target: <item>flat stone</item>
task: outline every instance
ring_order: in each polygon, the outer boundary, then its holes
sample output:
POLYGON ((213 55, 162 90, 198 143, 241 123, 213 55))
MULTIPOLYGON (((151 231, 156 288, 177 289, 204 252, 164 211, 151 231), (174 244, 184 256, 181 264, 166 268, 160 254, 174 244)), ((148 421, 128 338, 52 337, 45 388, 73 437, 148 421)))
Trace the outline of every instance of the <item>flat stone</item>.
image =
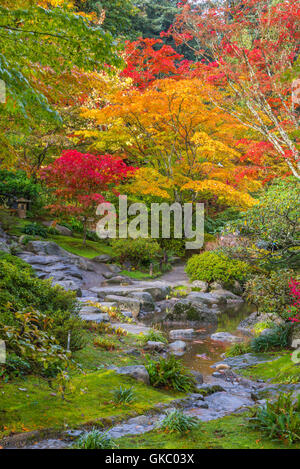
POLYGON ((130 298, 121 296, 113 295, 109 295, 105 297, 105 300, 109 302, 113 302, 117 303, 119 307, 124 309, 129 310, 132 312, 134 318, 137 318, 140 312, 141 308, 141 302, 138 300, 134 298, 130 298))
POLYGON ((112 273, 119 274, 117 273, 121 272, 121 268, 118 265, 114 264, 109 264, 111 265, 107 265, 107 267, 112 273))
POLYGON ((154 341, 148 341, 144 347, 145 350, 160 352, 162 352, 166 350, 166 344, 162 342, 154 341))
POLYGON ((192 282, 192 286, 198 289, 200 289, 200 291, 205 293, 207 292, 209 287, 208 283, 203 281, 197 280, 196 280, 192 282))
POLYGON ((249 353, 241 355, 235 357, 231 357, 225 358, 222 362, 218 362, 213 365, 213 369, 214 368, 218 365, 224 363, 228 365, 233 369, 240 369, 259 364, 264 363, 270 362, 278 359, 278 355, 277 357, 272 357, 267 354, 260 354, 249 353))
POLYGON ((110 320, 110 319, 109 315, 105 313, 89 314, 84 314, 80 313, 80 316, 84 321, 93 322, 99 323, 104 322, 109 322, 110 320))
POLYGON ((227 332, 219 332, 215 333, 210 336, 212 340, 223 342, 237 343, 243 341, 243 338, 235 336, 227 332))
POLYGON ((176 322, 183 322, 190 321, 199 323, 204 324, 217 324, 217 320, 218 321, 216 312, 211 309, 206 305, 202 303, 195 302, 189 299, 190 294, 186 299, 182 299, 174 303, 171 307, 166 316, 166 320, 176 322))
POLYGON ((112 322, 111 327, 116 329, 121 328, 128 332, 129 333, 134 335, 147 334, 149 331, 150 333, 151 328, 146 326, 142 324, 138 324, 118 323, 113 323, 112 322))
POLYGON ((223 289, 218 289, 210 292, 211 295, 219 301, 223 303, 228 303, 235 302, 242 303, 244 302, 243 298, 242 298, 227 290, 223 289))
POLYGON ((194 302, 201 303, 204 305, 210 306, 215 305, 226 304, 226 298, 222 298, 217 296, 215 296, 211 293, 193 292, 192 292, 187 296, 186 300, 194 302))
POLYGON ((227 392, 218 392, 212 394, 208 396, 204 399, 208 404, 209 408, 223 415, 229 414, 234 412, 243 407, 252 406, 254 402, 250 398, 242 396, 234 395, 227 392))
POLYGON ((133 292, 128 294, 128 296, 136 299, 140 301, 141 306, 141 310, 147 312, 154 311, 155 309, 155 305, 151 294, 147 292, 133 292))
POLYGON ((132 280, 127 277, 118 275, 119 276, 114 276, 110 278, 106 278, 104 284, 114 284, 118 285, 127 284, 132 284, 132 280))
POLYGON ((170 336, 170 338, 175 339, 183 337, 190 338, 192 338, 195 332, 194 329, 177 329, 175 330, 171 330, 169 334, 170 336))
POLYGON ((93 263, 94 262, 101 263, 107 263, 112 261, 112 257, 106 254, 102 254, 104 255, 100 255, 92 258, 93 263))

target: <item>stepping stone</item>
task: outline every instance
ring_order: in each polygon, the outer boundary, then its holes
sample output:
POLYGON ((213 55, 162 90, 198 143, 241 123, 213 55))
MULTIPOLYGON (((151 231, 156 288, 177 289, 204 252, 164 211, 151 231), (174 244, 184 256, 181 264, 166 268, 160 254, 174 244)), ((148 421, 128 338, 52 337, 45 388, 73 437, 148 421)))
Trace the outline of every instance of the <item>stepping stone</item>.
POLYGON ((109 295, 105 297, 105 301, 114 302, 118 304, 118 305, 121 309, 123 308, 132 312, 134 318, 137 318, 140 312, 141 308, 141 304, 140 300, 135 299, 121 296, 113 295, 109 295))
POLYGON ((169 334, 170 336, 170 338, 175 339, 183 337, 190 338, 192 338, 194 334, 194 329, 178 329, 176 330, 171 330, 169 334))

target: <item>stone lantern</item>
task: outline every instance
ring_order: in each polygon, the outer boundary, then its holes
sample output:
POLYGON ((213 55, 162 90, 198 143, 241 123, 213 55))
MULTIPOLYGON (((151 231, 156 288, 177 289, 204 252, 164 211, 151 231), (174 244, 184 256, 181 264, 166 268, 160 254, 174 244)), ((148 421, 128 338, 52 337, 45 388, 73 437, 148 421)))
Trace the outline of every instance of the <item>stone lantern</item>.
POLYGON ((17 200, 17 209, 18 217, 22 219, 25 219, 26 217, 27 211, 29 207, 30 200, 29 200, 22 198, 17 200))

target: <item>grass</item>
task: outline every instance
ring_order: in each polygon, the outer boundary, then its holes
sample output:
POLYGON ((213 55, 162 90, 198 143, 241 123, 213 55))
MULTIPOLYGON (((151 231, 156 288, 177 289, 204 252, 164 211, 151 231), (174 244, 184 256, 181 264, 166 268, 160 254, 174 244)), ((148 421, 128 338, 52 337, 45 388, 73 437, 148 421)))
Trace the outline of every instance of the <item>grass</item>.
POLYGON ((270 380, 274 383, 278 383, 283 384, 283 383, 300 382, 300 366, 292 362, 291 357, 291 352, 287 352, 282 356, 275 361, 260 364, 240 370, 240 374, 255 379, 261 379, 265 381, 270 380))
MULTIPOLYGON (((221 419, 208 422, 202 422, 188 434, 168 433, 162 433, 158 430, 153 431, 140 436, 132 436, 124 437, 116 441, 120 449, 132 449, 136 448, 143 449, 239 449, 284 449, 288 447, 282 442, 278 441, 272 441, 266 437, 259 431, 250 429, 248 424, 245 418, 247 414, 241 415, 233 415, 225 417, 221 419)), ((300 442, 292 447, 296 449, 300 449, 300 442)))
POLYGON ((123 270, 120 274, 136 280, 144 280, 153 279, 159 277, 161 274, 161 272, 156 273, 152 275, 151 275, 148 273, 136 270, 137 271, 133 271, 123 270))
POLYGON ((47 238, 47 240, 56 242, 60 247, 72 253, 84 257, 91 259, 94 257, 104 254, 112 256, 114 255, 113 249, 108 245, 104 243, 99 240, 99 242, 87 240, 86 242, 86 246, 82 246, 82 238, 76 237, 72 237, 57 235, 52 235, 47 238))
POLYGON ((0 438, 13 433, 26 432, 36 430, 75 428, 86 424, 94 426, 101 424, 100 420, 106 417, 108 426, 111 422, 110 417, 115 416, 124 418, 134 413, 141 414, 151 409, 157 403, 166 403, 179 396, 166 391, 160 391, 129 378, 108 370, 103 370, 91 373, 83 374, 72 377, 71 381, 74 391, 68 394, 64 400, 56 393, 55 389, 51 389, 45 380, 32 376, 23 380, 17 379, 12 383, 0 384, 1 399, 0 404, 0 438), (135 400, 129 406, 123 405, 116 406, 112 398, 112 391, 121 386, 134 386, 135 400))

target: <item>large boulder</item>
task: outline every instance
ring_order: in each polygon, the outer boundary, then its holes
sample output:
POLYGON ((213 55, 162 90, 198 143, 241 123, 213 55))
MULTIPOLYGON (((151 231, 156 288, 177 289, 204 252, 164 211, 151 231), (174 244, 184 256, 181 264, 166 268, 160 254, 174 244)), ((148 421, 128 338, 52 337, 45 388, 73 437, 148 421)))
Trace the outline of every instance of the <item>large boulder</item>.
POLYGON ((151 312, 155 310, 155 306, 152 295, 150 293, 146 292, 133 292, 128 295, 128 296, 132 298, 134 298, 140 301, 141 306, 141 310, 145 312, 151 312))
POLYGON ((211 339, 215 341, 224 342, 236 343, 241 342, 244 340, 240 337, 235 336, 227 332, 218 332, 211 335, 211 339))
POLYGON ((137 318, 141 310, 141 303, 139 299, 126 297, 115 295, 109 295, 105 297, 105 301, 110 302, 115 302, 120 308, 121 309, 128 310, 133 313, 132 314, 134 318, 137 318))
POLYGON ((148 372, 145 367, 146 366, 140 365, 137 365, 133 366, 126 366, 118 368, 115 371, 119 374, 129 376, 135 379, 148 385, 150 384, 150 381, 148 372))
POLYGON ((72 230, 64 226, 58 224, 54 224, 56 223, 52 221, 46 221, 41 223, 47 227, 54 228, 60 235, 67 236, 73 236, 72 230))
POLYGON ((255 325, 262 322, 267 323, 272 323, 276 325, 280 325, 284 323, 284 320, 274 313, 264 313, 254 312, 249 316, 245 319, 241 321, 237 329, 245 334, 250 335, 254 335, 253 329, 255 325))
POLYGON ((188 321, 197 322, 205 324, 217 324, 217 314, 212 310, 202 303, 195 302, 188 299, 182 299, 175 303, 167 314, 166 316, 166 320, 174 322, 184 322, 188 321))
POLYGON ((191 292, 186 298, 186 300, 196 302, 200 304, 212 307, 214 306, 218 306, 222 304, 226 304, 227 303, 226 298, 221 298, 217 296, 212 295, 211 293, 195 292, 191 292))
POLYGON ((221 288, 209 292, 215 298, 221 303, 238 302, 242 303, 244 300, 240 297, 229 291, 221 288))

